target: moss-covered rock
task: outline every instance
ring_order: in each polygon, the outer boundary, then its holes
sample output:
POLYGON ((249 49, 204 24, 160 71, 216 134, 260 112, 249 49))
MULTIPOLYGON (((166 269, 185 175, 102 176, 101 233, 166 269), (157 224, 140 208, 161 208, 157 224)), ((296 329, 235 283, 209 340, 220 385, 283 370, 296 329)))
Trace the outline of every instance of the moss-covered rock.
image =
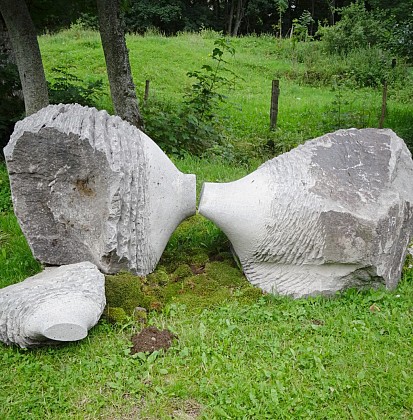
POLYGON ((105 316, 107 320, 113 323, 125 323, 128 318, 128 316, 122 307, 114 307, 106 306, 104 313, 105 316))
POLYGON ((126 272, 111 276, 106 276, 107 317, 113 322, 123 322, 127 318, 145 322, 146 312, 142 311, 138 315, 140 319, 136 319, 136 308, 140 307, 148 310, 160 310, 168 303, 172 301, 186 305, 189 311, 197 311, 207 307, 212 307, 223 304, 230 299, 236 299, 244 303, 254 302, 262 294, 261 290, 250 285, 241 271, 234 265, 234 261, 230 253, 214 254, 214 261, 209 261, 206 254, 200 253, 197 259, 192 260, 190 264, 182 263, 177 266, 159 265, 155 272, 145 277, 139 277, 126 272))
POLYGON ((136 307, 133 312, 133 318, 140 323, 145 324, 147 320, 147 311, 145 308, 141 307, 136 307))
MULTIPOLYGON (((132 317, 136 307, 142 307, 146 309, 150 309, 153 301, 157 300, 153 293, 152 288, 145 292, 143 285, 144 279, 129 273, 122 272, 116 275, 110 275, 106 276, 105 289, 107 304, 107 308, 112 309, 122 309, 126 316, 132 317)), ((105 315, 110 318, 110 311, 106 310, 105 315)))

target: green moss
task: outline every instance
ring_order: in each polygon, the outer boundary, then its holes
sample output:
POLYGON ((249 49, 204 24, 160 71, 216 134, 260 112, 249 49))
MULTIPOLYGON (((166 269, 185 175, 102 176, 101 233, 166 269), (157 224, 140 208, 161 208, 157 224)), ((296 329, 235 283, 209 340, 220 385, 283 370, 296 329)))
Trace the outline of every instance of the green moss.
POLYGON ((106 276, 105 287, 106 298, 108 307, 117 308, 122 308, 128 316, 132 316, 134 309, 139 306, 147 309, 150 307, 151 299, 142 291, 142 279, 139 277, 129 273, 118 273, 120 274, 106 276))
POLYGON ((233 266, 232 261, 227 260, 220 262, 217 261, 206 264, 205 268, 205 272, 209 278, 216 281, 220 286, 233 287, 238 287, 249 284, 242 272, 237 268, 233 266))
POLYGON ((214 280, 209 278, 204 274, 199 274, 201 275, 196 275, 188 278, 183 282, 184 288, 187 292, 200 296, 204 296, 213 293, 220 288, 219 283, 214 280))
POLYGON ((204 265, 209 261, 209 257, 207 253, 201 252, 191 256, 191 263, 195 265, 204 265))
MULTIPOLYGON (((142 307, 148 310, 160 310, 168 303, 172 301, 185 304, 189 310, 197 311, 204 308, 218 306, 231 299, 237 299, 244 302, 254 302, 262 293, 260 289, 255 288, 250 285, 241 271, 235 265, 230 253, 216 254, 215 258, 219 257, 219 261, 208 262, 207 254, 199 253, 197 261, 192 260, 191 267, 187 264, 180 264, 171 272, 167 270, 172 268, 159 265, 155 272, 145 277, 140 277, 127 273, 121 273, 117 275, 106 277, 106 288, 107 304, 109 309, 108 318, 113 322, 123 322, 125 317, 134 317, 135 307, 142 307), (115 309, 115 315, 110 314, 115 309), (194 271, 200 273, 194 275, 194 271), (195 266, 199 271, 194 270, 195 266)), ((146 321, 140 319, 136 321, 146 321)))
POLYGON ((140 307, 136 307, 133 313, 133 318, 137 321, 141 323, 146 323, 147 319, 147 312, 145 309, 145 308, 140 307))
POLYGON ((170 282, 168 281, 170 280, 168 274, 163 266, 158 266, 158 268, 152 273, 147 276, 146 281, 148 283, 152 285, 156 285, 161 286, 165 285, 170 282))
POLYGON ((187 277, 189 277, 193 275, 192 271, 188 264, 180 264, 173 273, 173 278, 175 281, 178 280, 183 279, 187 277))
POLYGON ((250 285, 243 288, 238 297, 238 301, 242 302, 243 303, 252 303, 256 301, 258 299, 263 296, 264 292, 260 289, 256 287, 250 285))
POLYGON ((110 322, 115 323, 125 323, 128 318, 128 316, 123 308, 119 307, 114 307, 106 306, 104 314, 105 316, 110 322))

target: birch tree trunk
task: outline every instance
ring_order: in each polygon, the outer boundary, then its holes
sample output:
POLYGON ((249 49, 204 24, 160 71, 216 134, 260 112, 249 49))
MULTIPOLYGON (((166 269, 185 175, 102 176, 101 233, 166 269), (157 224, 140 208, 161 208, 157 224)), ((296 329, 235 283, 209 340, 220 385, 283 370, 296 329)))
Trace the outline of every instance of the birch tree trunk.
POLYGON ((0 0, 0 11, 7 27, 21 82, 24 99, 26 114, 29 115, 38 111, 49 104, 47 85, 35 28, 26 4, 24 0, 0 0))
POLYGON ((118 115, 123 119, 136 126, 141 129, 142 123, 136 94, 131 71, 128 52, 126 44, 124 27, 120 7, 121 0, 97 0, 100 34, 105 57, 111 95, 115 112, 118 115))

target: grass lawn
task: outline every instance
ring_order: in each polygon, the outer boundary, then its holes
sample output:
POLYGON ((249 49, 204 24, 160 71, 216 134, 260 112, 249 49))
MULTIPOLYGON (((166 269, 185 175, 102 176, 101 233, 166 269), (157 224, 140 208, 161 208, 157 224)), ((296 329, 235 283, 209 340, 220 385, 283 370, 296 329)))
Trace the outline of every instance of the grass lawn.
MULTIPOLYGON (((103 318, 83 341, 55 347, 26 350, 0 345, 0 419, 281 419, 409 419, 413 417, 413 269, 406 268, 397 290, 349 290, 330 298, 320 297, 296 300, 262 293, 248 283, 230 254, 228 241, 219 229, 200 215, 195 215, 181 224, 171 238, 158 267, 139 287, 155 304, 148 314, 148 324, 171 330, 178 338, 167 352, 130 354, 131 336, 140 330, 141 325, 129 317, 116 325, 103 318)), ((337 126, 338 90, 303 82, 310 76, 309 63, 297 56, 285 60, 284 44, 270 37, 234 39, 236 54, 231 64, 241 77, 236 89, 228 93, 228 101, 233 105, 225 108, 230 136, 244 148, 274 138, 282 151, 337 126), (281 79, 279 129, 272 133, 267 129, 271 82, 275 76, 281 79)), ((190 84, 185 71, 197 69, 204 63, 213 46, 214 34, 206 32, 201 35, 185 34, 170 39, 154 35, 144 37, 130 36, 128 42, 137 90, 143 93, 145 79, 151 79, 151 94, 169 101, 179 101, 190 84)), ((47 75, 56 65, 73 66, 71 71, 84 81, 102 78, 108 93, 103 54, 97 33, 74 30, 39 38, 47 75)), ((42 270, 34 259, 12 212, 7 174, 4 165, 0 163, 0 288, 15 283, 42 270)), ((217 158, 203 159, 188 156, 182 159, 172 158, 181 171, 197 174, 198 195, 203 181, 226 182, 245 176, 267 157, 255 154, 253 159, 240 163, 217 158)), ((339 87, 347 99, 342 104, 342 124, 360 122, 376 127, 381 103, 381 93, 374 89, 351 90, 339 87)), ((402 98, 404 93, 395 89, 390 97, 387 125, 405 130, 413 115, 413 105, 402 98)), ((102 96, 98 106, 112 111, 109 96, 102 96)))

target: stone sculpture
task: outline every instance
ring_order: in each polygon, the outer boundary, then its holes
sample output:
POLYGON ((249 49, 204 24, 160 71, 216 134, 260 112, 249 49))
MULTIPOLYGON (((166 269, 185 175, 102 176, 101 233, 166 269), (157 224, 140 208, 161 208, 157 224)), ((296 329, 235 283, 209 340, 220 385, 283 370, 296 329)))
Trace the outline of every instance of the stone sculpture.
POLYGON ((307 142, 303 145, 264 164, 251 174, 237 181, 224 184, 205 183, 202 191, 199 212, 216 223, 228 236, 250 282, 266 291, 298 297, 321 293, 328 294, 353 286, 376 286, 382 284, 391 289, 397 285, 412 232, 413 166, 411 155, 403 141, 390 130, 362 129, 341 130, 307 142))
POLYGON ((104 275, 100 273, 96 266, 88 261, 59 267, 47 268, 41 273, 29 278, 22 282, 0 289, 0 341, 9 344, 16 344, 23 348, 38 346, 44 344, 80 340, 87 336, 88 330, 98 322, 106 304, 104 282, 104 275))
POLYGON ((154 142, 140 130, 117 117, 110 116, 105 112, 71 103, 71 105, 51 105, 17 123, 9 143, 4 150, 7 166, 9 172, 15 213, 34 255, 40 262, 51 265, 59 265, 87 261, 94 262, 104 273, 114 273, 122 269, 144 276, 153 271, 172 233, 180 222, 196 212, 196 194, 195 175, 183 175, 154 142))

